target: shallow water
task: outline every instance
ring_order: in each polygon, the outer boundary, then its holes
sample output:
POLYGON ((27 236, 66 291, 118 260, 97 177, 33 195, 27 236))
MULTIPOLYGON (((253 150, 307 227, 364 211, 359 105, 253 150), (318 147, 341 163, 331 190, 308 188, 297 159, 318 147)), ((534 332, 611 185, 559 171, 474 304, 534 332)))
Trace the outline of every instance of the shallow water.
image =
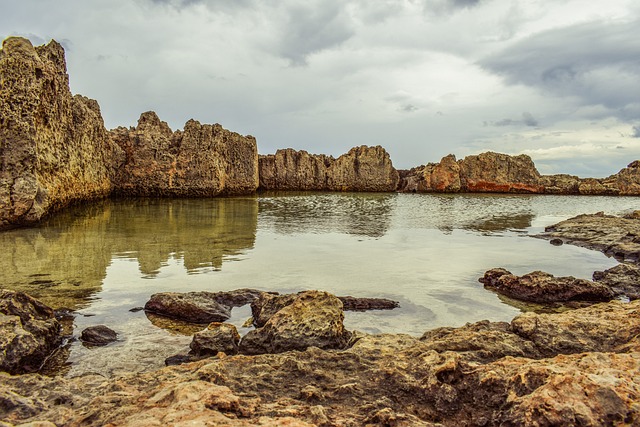
MULTIPOLYGON (((202 326, 182 325, 130 309, 143 306, 152 293, 166 291, 222 291, 248 287, 281 292, 320 289, 340 295, 390 298, 401 302, 399 310, 346 313, 346 327, 372 333, 398 332, 421 335, 425 330, 440 326, 455 326, 484 319, 508 321, 521 311, 483 288, 477 280, 488 268, 503 267, 518 275, 540 269, 554 274, 590 278, 593 271, 611 267, 617 262, 597 252, 568 245, 558 247, 531 237, 546 226, 578 214, 599 212, 619 214, 640 208, 639 198, 507 195, 439 195, 324 193, 281 193, 239 198, 107 200, 90 206, 75 207, 51 218, 39 227, 0 233, 0 242, 6 253, 0 260, 3 287, 25 291, 56 308, 66 308, 75 312, 73 326, 76 337, 87 326, 104 324, 119 332, 118 342, 104 348, 85 348, 78 342, 70 343, 65 374, 73 376, 91 371, 107 375, 147 370, 162 366, 166 357, 187 350, 191 334, 202 326)), ((244 333, 243 322, 251 315, 248 307, 234 309, 231 321, 244 333)))

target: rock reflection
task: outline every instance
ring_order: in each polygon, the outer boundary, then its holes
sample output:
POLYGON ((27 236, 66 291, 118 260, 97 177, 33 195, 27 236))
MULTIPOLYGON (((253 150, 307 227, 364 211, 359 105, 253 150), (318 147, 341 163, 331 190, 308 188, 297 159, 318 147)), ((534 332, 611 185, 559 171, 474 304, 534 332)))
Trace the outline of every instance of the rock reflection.
POLYGON ((282 234, 311 233, 343 233, 376 238, 384 236, 389 229, 394 208, 395 194, 383 193, 348 193, 270 192, 263 194, 260 200, 260 225, 282 234))
POLYGON ((29 293, 55 308, 81 309, 89 305, 92 295, 100 290, 113 256, 137 259, 142 274, 153 277, 171 257, 181 257, 188 272, 196 272, 204 267, 220 269, 225 258, 238 255, 254 246, 257 226, 258 204, 256 198, 216 198, 207 200, 171 199, 105 200, 89 205, 76 207, 54 216, 37 228, 13 230, 0 233, 0 242, 5 254, 0 260, 4 280, 0 286, 29 293))

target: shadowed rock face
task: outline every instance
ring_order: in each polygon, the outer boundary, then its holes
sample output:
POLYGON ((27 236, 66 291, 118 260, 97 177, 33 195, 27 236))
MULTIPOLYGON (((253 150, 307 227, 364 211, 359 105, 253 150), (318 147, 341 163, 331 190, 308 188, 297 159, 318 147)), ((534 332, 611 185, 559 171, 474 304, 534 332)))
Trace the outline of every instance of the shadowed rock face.
POLYGON ((395 191, 399 181, 399 176, 393 165, 387 152, 380 146, 371 147, 361 146, 352 148, 349 152, 336 159, 330 156, 309 154, 305 151, 298 151, 291 149, 279 150, 273 155, 260 156, 259 162, 260 176, 260 189, 265 190, 289 190, 344 191, 385 192, 395 191))
POLYGON ((110 193, 114 167, 121 159, 121 150, 111 142, 105 129, 97 102, 78 95, 71 96, 63 47, 53 40, 47 45, 34 48, 27 39, 12 37, 4 40, 0 56, 0 157, 2 166, 0 170, 0 229, 35 223, 48 213, 65 206, 76 200, 86 200, 105 196, 110 193))
POLYGON ((126 153, 124 165, 117 172, 114 182, 114 193, 129 196, 210 196, 254 193, 258 186, 258 156, 255 138, 231 132, 218 125, 203 125, 194 120, 188 120, 183 131, 172 132, 166 122, 162 122, 154 112, 146 112, 141 115, 136 128, 128 129, 121 127, 111 131, 112 138, 126 153))

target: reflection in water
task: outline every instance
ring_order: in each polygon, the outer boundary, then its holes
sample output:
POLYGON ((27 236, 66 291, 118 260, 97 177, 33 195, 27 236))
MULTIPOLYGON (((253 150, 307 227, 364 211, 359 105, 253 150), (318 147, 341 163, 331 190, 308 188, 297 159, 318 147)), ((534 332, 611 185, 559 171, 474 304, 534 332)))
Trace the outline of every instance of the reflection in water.
POLYGON ((253 247, 256 236, 258 204, 255 198, 219 198, 215 199, 148 199, 101 201, 91 205, 74 207, 53 217, 37 228, 16 230, 0 233, 0 244, 6 252, 0 261, 5 286, 26 292, 57 308, 79 309, 88 305, 93 294, 100 291, 113 257, 137 259, 141 273, 152 279, 171 259, 182 259, 187 272, 196 272, 203 268, 220 269, 224 258, 236 256, 253 247))

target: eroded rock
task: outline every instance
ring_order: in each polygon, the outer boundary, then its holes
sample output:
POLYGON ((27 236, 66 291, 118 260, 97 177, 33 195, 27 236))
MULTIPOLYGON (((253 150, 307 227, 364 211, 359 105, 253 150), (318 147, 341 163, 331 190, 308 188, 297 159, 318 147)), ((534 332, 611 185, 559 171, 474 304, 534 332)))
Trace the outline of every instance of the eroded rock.
POLYGON ((608 301, 616 296, 610 287, 603 284, 573 277, 556 277, 546 272, 536 271, 520 276, 515 276, 503 268, 488 270, 479 281, 492 290, 509 297, 525 301, 541 303, 546 303, 572 301, 608 301))
POLYGON ((0 289, 0 370, 14 374, 38 371, 48 356, 61 345, 61 324, 56 319, 53 310, 35 299, 23 293, 0 289))
POLYGON ((145 305, 145 310, 164 316, 188 322, 197 323, 222 322, 230 318, 231 307, 219 303, 215 297, 215 293, 207 292, 192 292, 184 293, 166 292, 151 295, 150 299, 145 305))
POLYGON ((208 325, 207 329, 199 332, 194 335, 190 346, 192 353, 198 356, 212 356, 222 352, 228 355, 233 355, 238 353, 238 345, 240 341, 240 336, 235 326, 230 324, 215 322, 208 325))
POLYGON ((593 273, 593 277, 594 281, 598 282, 610 287, 616 294, 626 296, 633 300, 640 298, 640 269, 637 265, 621 263, 616 266, 604 271, 597 271, 593 273))

